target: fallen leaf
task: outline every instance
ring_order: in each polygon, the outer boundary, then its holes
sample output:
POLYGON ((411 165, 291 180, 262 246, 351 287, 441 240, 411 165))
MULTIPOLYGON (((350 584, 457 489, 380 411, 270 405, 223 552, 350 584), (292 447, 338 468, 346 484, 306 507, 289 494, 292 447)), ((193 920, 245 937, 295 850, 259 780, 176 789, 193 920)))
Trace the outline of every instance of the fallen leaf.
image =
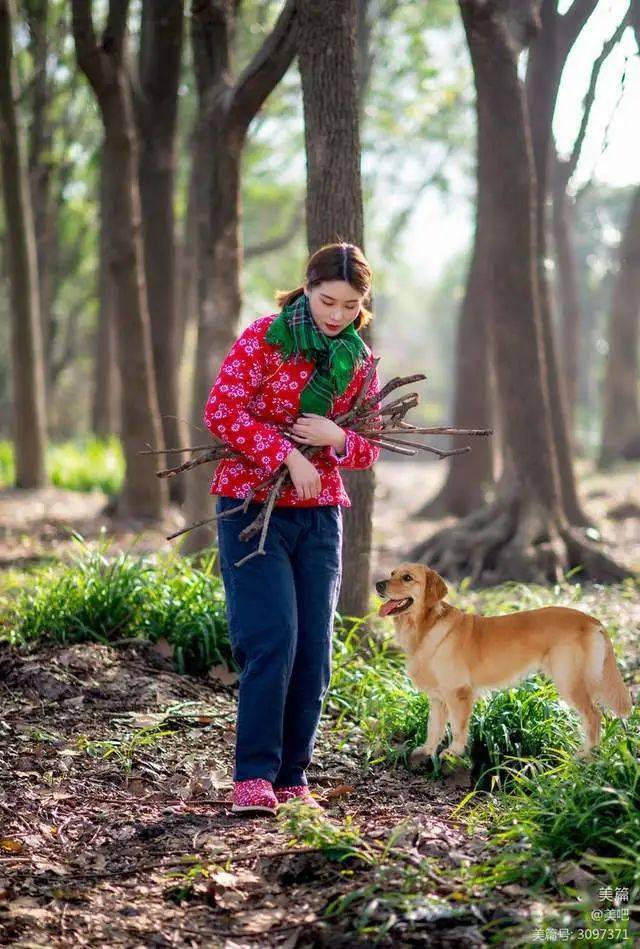
POLYGON ((1 849, 7 852, 11 852, 18 853, 24 851, 24 846, 21 841, 9 838, 2 838, 0 841, 0 849, 1 849))
POLYGON ((355 791, 355 787, 348 785, 339 785, 326 791, 324 795, 326 799, 333 799, 347 796, 355 791))

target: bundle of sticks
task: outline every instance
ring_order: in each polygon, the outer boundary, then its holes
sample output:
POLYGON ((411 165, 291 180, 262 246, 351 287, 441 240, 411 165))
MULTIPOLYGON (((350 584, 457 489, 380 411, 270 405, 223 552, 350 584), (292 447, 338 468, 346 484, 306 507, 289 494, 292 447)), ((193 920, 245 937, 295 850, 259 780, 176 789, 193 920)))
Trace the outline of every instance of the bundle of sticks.
MULTIPOLYGON (((418 427, 405 421, 406 413, 419 403, 419 393, 410 392, 384 403, 384 399, 397 389, 426 379, 425 375, 420 373, 402 377, 395 377, 383 386, 377 394, 364 398, 379 361, 380 356, 374 360, 352 407, 346 412, 333 419, 336 424, 347 427, 368 439, 371 443, 389 451, 406 455, 415 455, 418 450, 431 452, 442 458, 471 451, 469 446, 445 450, 410 440, 404 436, 421 434, 442 435, 488 436, 494 432, 490 429, 460 429, 449 427, 418 427)), ((240 532, 239 540, 247 541, 260 532, 258 547, 234 565, 239 566, 253 557, 265 554, 265 542, 272 510, 277 498, 290 475, 287 467, 283 464, 258 485, 236 506, 221 513, 189 525, 169 535, 166 539, 171 539, 242 509, 245 513, 257 493, 268 487, 269 492, 263 506, 253 521, 240 532)), ((158 471, 157 477, 171 478, 205 463, 236 457, 240 454, 220 439, 212 435, 213 443, 178 449, 144 449, 140 454, 170 454, 184 452, 193 453, 191 459, 177 466, 158 471)), ((313 457, 323 446, 306 445, 298 448, 305 457, 313 457)), ((287 426, 277 426, 283 435, 291 434, 287 426)))

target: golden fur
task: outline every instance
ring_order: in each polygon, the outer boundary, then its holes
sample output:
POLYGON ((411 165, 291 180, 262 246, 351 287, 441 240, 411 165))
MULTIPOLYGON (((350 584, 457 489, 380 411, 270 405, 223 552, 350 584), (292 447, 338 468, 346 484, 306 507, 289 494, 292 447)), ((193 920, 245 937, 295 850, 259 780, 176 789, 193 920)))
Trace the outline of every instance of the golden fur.
POLYGON ((407 671, 415 686, 430 696, 430 710, 426 743, 412 753, 411 764, 435 753, 449 720, 452 728, 452 742, 446 752, 461 755, 466 747, 471 712, 479 691, 511 685, 533 671, 542 671, 554 681, 560 696, 580 714, 585 732, 583 751, 587 752, 599 743, 601 716, 596 701, 608 705, 619 718, 628 716, 632 707, 631 696, 620 675, 609 636, 597 618, 572 608, 549 607, 490 617, 464 613, 443 600, 449 590, 442 578, 423 563, 402 563, 392 571, 389 579, 376 583, 376 590, 385 598, 378 615, 393 615, 396 641, 406 655, 407 671), (396 615, 389 614, 391 600, 407 607, 396 615))

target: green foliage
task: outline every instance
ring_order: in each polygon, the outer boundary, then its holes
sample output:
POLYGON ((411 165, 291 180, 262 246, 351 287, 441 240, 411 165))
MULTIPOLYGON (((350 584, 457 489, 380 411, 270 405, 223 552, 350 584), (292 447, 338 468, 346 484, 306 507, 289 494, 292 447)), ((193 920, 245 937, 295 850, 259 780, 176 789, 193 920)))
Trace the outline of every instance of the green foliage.
POLYGON ((10 441, 0 441, 0 487, 13 484, 15 477, 14 456, 13 445, 10 441))
POLYGON ((359 828, 348 814, 342 824, 336 824, 326 818, 322 810, 312 807, 299 798, 294 798, 278 807, 277 820, 284 831, 292 835, 289 843, 302 843, 321 852, 330 860, 342 863, 348 859, 368 865, 377 865, 385 854, 381 851, 364 839, 359 828))
POLYGON ((48 567, 34 574, 32 588, 20 588, 7 605, 4 619, 5 637, 17 644, 40 639, 66 643, 90 641, 108 643, 118 639, 141 637, 154 642, 164 637, 173 647, 173 659, 178 672, 203 673, 212 665, 232 662, 227 631, 226 612, 222 582, 212 571, 217 551, 213 550, 199 568, 187 559, 174 554, 161 558, 135 558, 125 552, 111 558, 107 557, 108 543, 104 542, 95 550, 88 549, 80 536, 74 535, 80 549, 70 565, 48 567))
POLYGON ((558 760, 558 756, 575 749, 577 716, 559 704, 555 687, 537 676, 526 680, 518 687, 498 691, 490 698, 481 699, 475 706, 470 726, 470 755, 473 766, 472 775, 478 787, 494 787, 510 780, 513 772, 520 765, 524 770, 545 763, 550 764, 558 760))
MULTIPOLYGON (((507 790, 480 800, 467 818, 470 831, 480 822, 487 823, 492 841, 499 847, 498 856, 484 867, 472 872, 477 882, 498 885, 515 880, 539 887, 553 882, 553 861, 578 860, 581 866, 606 877, 612 886, 630 887, 634 901, 640 893, 640 864, 637 856, 640 849, 640 717, 637 707, 626 725, 616 719, 606 718, 601 747, 586 758, 580 758, 570 751, 560 753, 554 767, 541 762, 526 770, 514 767, 507 790)), ((475 795, 469 795, 460 807, 475 799, 475 795)))
POLYGON ((81 440, 70 441, 56 446, 50 446, 48 453, 48 466, 52 484, 71 490, 90 491, 97 488, 108 494, 116 494, 120 488, 124 474, 124 457, 119 439, 114 436, 104 439, 88 436, 81 440))
MULTIPOLYGON (((114 494, 119 491, 124 475, 124 458, 119 438, 112 436, 104 439, 91 435, 85 437, 47 446, 46 468, 51 484, 65 489, 88 492, 94 490, 100 490, 108 494, 114 494)), ((15 476, 13 444, 3 440, 0 444, 0 486, 8 486, 13 484, 15 476)))

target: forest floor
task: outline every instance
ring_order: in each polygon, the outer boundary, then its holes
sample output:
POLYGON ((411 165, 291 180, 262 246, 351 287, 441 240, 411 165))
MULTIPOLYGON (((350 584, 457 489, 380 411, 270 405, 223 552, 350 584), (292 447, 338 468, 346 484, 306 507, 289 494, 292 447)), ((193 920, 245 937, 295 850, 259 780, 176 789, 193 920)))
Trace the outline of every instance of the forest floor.
MULTIPOLYGON (((176 674, 159 651, 136 644, 118 649, 94 643, 15 649, 0 641, 0 946, 227 946, 478 946, 509 942, 510 926, 519 925, 518 945, 547 945, 537 929, 546 912, 545 899, 514 884, 477 892, 465 882, 465 868, 484 862, 492 847, 481 828, 471 834, 452 811, 470 790, 469 772, 459 767, 437 781, 399 767, 363 766, 362 738, 357 729, 339 741, 330 716, 323 717, 309 780, 330 822, 357 830, 355 854, 339 863, 324 842, 289 844, 292 824, 285 819, 236 817, 230 809, 236 694, 232 684, 176 674), (402 899, 420 867, 420 900, 402 899), (391 839, 395 860, 383 845, 391 839)), ((98 538, 103 524, 119 550, 169 549, 163 531, 138 531, 112 525, 100 513, 105 497, 48 489, 42 492, 0 492, 0 565, 10 572, 68 553, 70 526, 88 540, 98 538)), ((444 471, 434 464, 391 462, 379 466, 374 529, 374 576, 383 575, 410 544, 435 528, 435 522, 413 519, 406 498, 414 511, 437 490, 444 471)), ((582 473, 581 493, 588 511, 621 561, 640 568, 640 492, 636 465, 610 475, 582 473), (632 515, 618 521, 605 515, 624 503, 632 515)))

